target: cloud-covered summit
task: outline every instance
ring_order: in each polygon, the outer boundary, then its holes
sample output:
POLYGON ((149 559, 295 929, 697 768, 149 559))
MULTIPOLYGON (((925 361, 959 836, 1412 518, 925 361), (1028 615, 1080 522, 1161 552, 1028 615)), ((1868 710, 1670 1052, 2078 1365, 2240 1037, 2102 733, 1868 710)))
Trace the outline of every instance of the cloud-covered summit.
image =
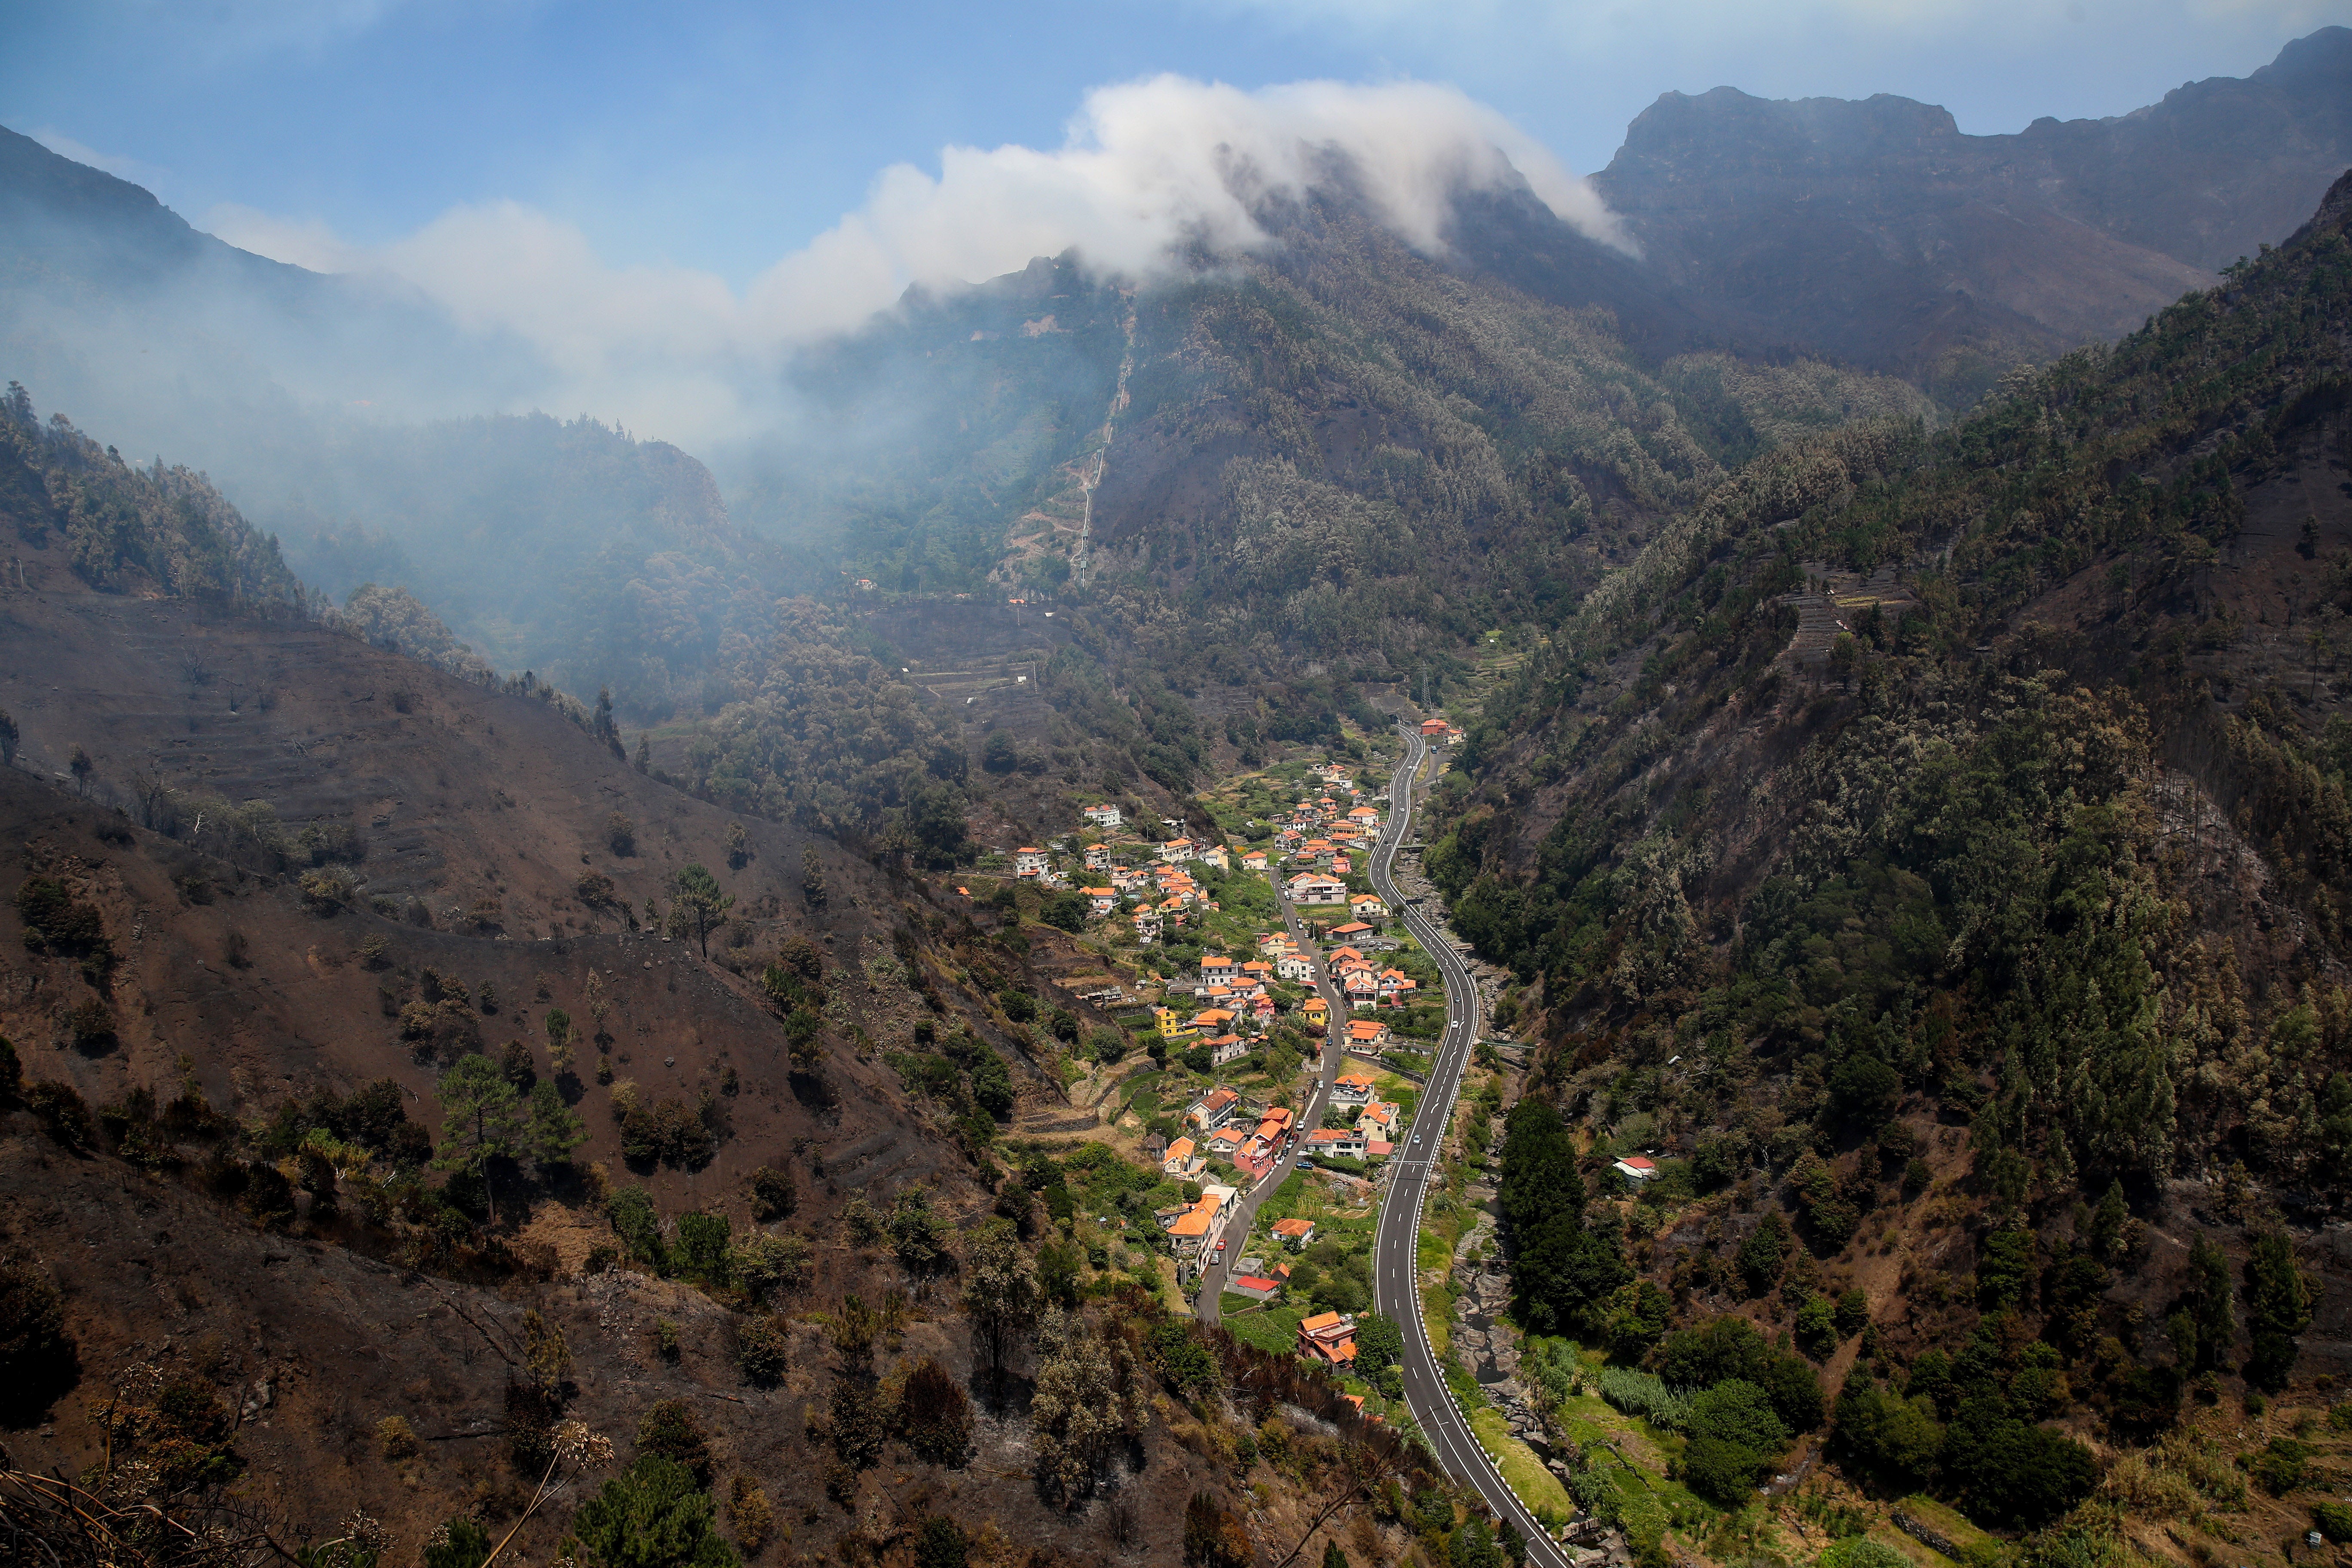
POLYGON ((1524 185, 1564 221, 1601 242, 1626 247, 1623 234, 1591 186, 1501 115, 1450 87, 1408 80, 1370 86, 1312 80, 1255 91, 1166 75, 1090 91, 1058 149, 947 147, 935 174, 901 163, 882 172, 861 206, 737 292, 716 276, 679 266, 614 268, 576 227, 520 203, 461 205, 386 246, 353 247, 319 223, 224 206, 207 216, 216 234, 247 249, 322 271, 386 275, 425 293, 470 330, 515 335, 541 352, 562 384, 547 394, 549 406, 595 408, 681 440, 733 436, 758 415, 746 390, 768 381, 781 356, 798 344, 855 328, 917 285, 947 289, 1016 270, 1034 257, 1072 251, 1097 276, 1148 280, 1192 246, 1231 255, 1271 243, 1254 216, 1258 206, 1344 179, 1400 237, 1423 250, 1440 251, 1454 196, 1524 185))

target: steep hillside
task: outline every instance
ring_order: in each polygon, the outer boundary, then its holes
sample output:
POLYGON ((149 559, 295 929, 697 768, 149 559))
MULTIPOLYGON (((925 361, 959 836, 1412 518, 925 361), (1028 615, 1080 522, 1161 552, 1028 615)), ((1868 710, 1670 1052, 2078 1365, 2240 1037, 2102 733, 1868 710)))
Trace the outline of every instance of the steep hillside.
POLYGON ((1963 136, 1947 110, 1895 97, 1768 102, 1727 87, 1696 97, 1669 93, 1636 120, 1599 184, 1661 273, 1702 305, 1742 319, 1756 343, 1780 342, 1909 376, 1963 406, 2017 358, 2036 358, 2126 332, 2221 268, 2285 237, 2352 158, 2352 31, 2330 26, 2287 46, 2273 63, 2248 77, 2186 84, 2156 105, 2114 120, 2064 122, 2044 118, 2015 135, 1963 136))
MULTIPOLYGON (((2352 552, 2352 177, 2294 238, 2114 346, 2070 354, 1944 435, 1861 426, 1756 464, 1663 531, 1633 572, 1593 597, 1472 731, 1448 830, 1427 857, 1464 932, 1517 973, 1503 1021, 1525 1015, 1543 1049, 1537 1096, 1591 1141, 1564 1156, 1604 1178, 1610 1152, 1655 1148, 1674 1167, 1635 1206, 1521 1215, 1517 1287, 1529 1321, 1593 1337, 1686 1384, 1714 1382, 1673 1328, 1721 1312, 1790 1322, 1839 1400, 1830 1450, 1859 1483, 1934 1489, 1992 1524, 2064 1525, 2074 1546, 2195 1558, 2259 1501, 2184 1475, 2181 1447, 2118 1461, 2086 1512, 2102 1468, 2215 1401, 2318 1400, 2352 1371, 2351 1279, 2322 1226, 2352 1202, 2352 991, 2347 991, 2347 697, 2334 641, 2352 552), (1664 1288, 1655 1314, 1615 1289, 1643 1275, 1664 1288), (2205 1501, 2149 1500, 2166 1473, 2205 1501)), ((1524 1160, 1557 1160, 1549 1135, 1530 1122, 1524 1160)))
MULTIPOLYGON (((1363 1421, 1327 1380, 1170 1317, 1158 1250, 1129 1247, 1179 1188, 1069 1136, 1097 1124, 1064 1097, 1065 1040, 1115 1026, 1059 983, 1101 970, 1064 931, 935 902, 891 838, 859 858, 822 836, 695 799, 625 758, 608 719, 535 684, 437 668, 317 619, 234 512, 192 475, 128 468, 58 425, 17 433, 0 517, 24 542, 0 600, 0 1541, 145 1564, 455 1561, 513 1530, 515 1553, 637 1562, 599 1529, 600 1507, 710 1568, 748 1559, 877 1561, 949 1541, 980 1561, 1175 1563, 1189 1534, 1238 1561, 1344 1533, 1362 1560, 1395 1560, 1411 1545, 1392 1486, 1444 1496, 1425 1460, 1363 1421), (89 546, 89 516, 113 518, 115 554, 89 546)), ((439 636, 410 600, 371 624, 435 646, 439 636)), ((782 721, 871 721, 779 690, 782 721)), ((787 772, 830 776, 838 734, 787 772)))

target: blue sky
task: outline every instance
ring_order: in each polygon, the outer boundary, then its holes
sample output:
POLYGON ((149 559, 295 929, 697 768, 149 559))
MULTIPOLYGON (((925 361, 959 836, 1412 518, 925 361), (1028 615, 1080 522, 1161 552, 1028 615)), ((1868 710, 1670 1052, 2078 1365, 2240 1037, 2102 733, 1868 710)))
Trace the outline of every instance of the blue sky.
POLYGON ((930 3, 614 5, 538 0, 0 0, 0 122, 99 155, 197 222, 230 204, 375 247, 413 232, 455 205, 511 200, 575 228, 608 264, 675 263, 740 287, 865 201, 879 171, 900 162, 936 174, 944 145, 1057 147, 1088 89, 1165 71, 1249 88, 1307 79, 1446 81, 1499 111, 1580 172, 1605 163, 1626 121, 1661 91, 1729 84, 1774 97, 1897 92, 1948 105, 1968 131, 2013 131, 2041 112, 2067 117, 2119 113, 2196 77, 2244 74, 2315 26, 2352 21, 2352 0, 1808 0, 1766 5, 1727 0, 1046 0, 1009 7, 930 3))

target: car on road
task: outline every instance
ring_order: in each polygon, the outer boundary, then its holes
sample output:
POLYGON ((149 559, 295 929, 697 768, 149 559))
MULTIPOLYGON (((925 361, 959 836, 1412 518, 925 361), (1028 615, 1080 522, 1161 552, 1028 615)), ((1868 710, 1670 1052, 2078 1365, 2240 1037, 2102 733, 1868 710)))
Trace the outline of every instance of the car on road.
POLYGON ((1317 1169, 1316 1162, 1310 1158, 1301 1158, 1297 1163, 1297 1169, 1304 1171, 1312 1171, 1317 1169))

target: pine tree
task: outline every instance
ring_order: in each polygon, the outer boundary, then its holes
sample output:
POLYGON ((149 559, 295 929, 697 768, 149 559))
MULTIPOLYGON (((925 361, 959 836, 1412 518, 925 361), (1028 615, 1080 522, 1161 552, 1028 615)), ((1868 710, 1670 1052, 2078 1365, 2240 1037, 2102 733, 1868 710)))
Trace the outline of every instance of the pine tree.
POLYGON ((518 1092, 497 1064, 478 1052, 462 1058, 443 1074, 436 1089, 444 1113, 443 1134, 433 1163, 437 1169, 455 1170, 471 1167, 480 1172, 491 1225, 497 1223, 488 1163, 494 1158, 516 1158, 525 1129, 518 1092))

